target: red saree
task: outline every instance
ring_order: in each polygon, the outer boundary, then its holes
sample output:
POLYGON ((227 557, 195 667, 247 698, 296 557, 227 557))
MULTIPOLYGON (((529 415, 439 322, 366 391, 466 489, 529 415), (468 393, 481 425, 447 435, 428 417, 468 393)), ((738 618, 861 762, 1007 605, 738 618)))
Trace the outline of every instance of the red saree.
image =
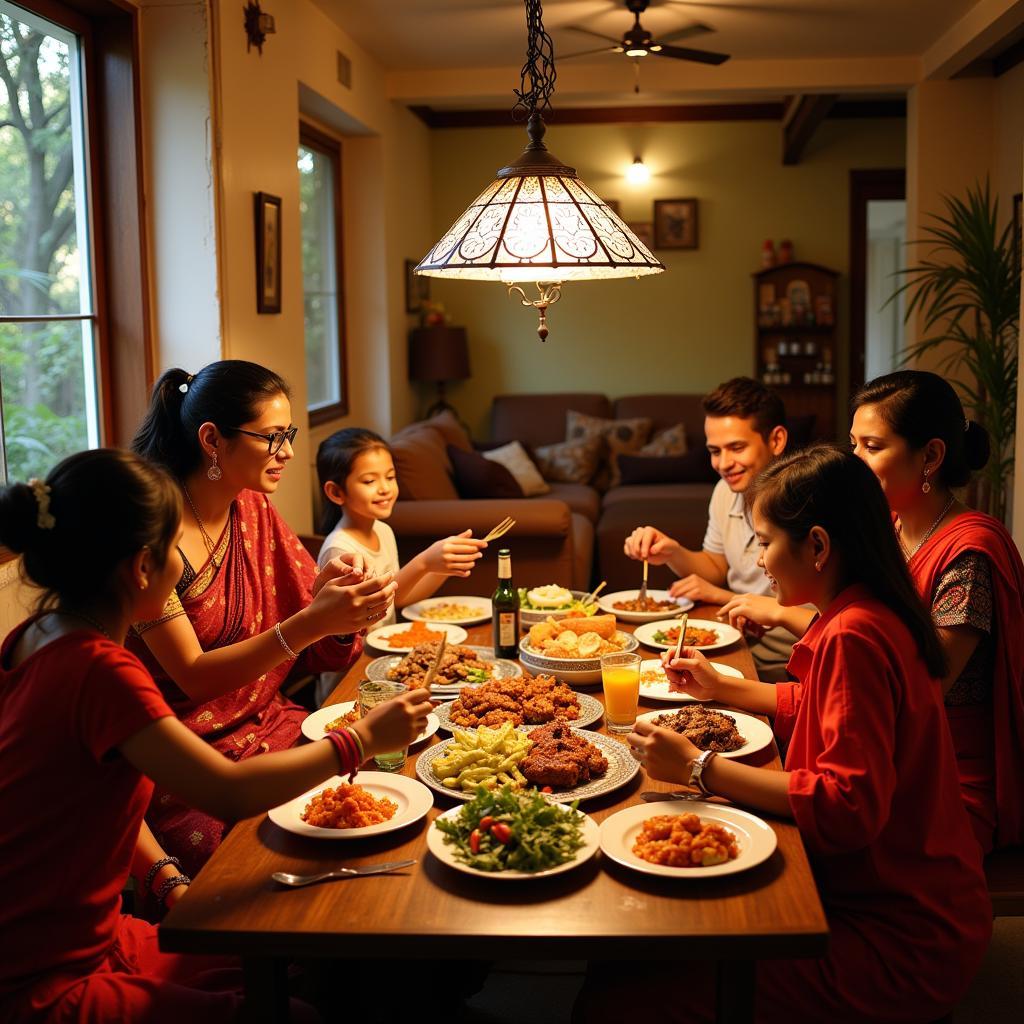
POLYGON ((991 703, 945 708, 955 747, 963 794, 974 830, 984 850, 1024 842, 1024 605, 1024 564, 1010 534, 998 520, 981 513, 968 511, 927 541, 909 562, 909 569, 920 594, 931 605, 939 578, 956 558, 969 551, 985 555, 991 566, 994 614, 993 635, 995 656, 991 703))
MULTIPOLYGON (((147 629, 183 612, 187 615, 204 651, 228 646, 263 631, 308 605, 316 572, 315 563, 264 494, 243 490, 233 504, 229 522, 210 559, 198 569, 194 579, 171 597, 162 620, 137 626, 126 645, 142 659, 180 721, 233 761, 295 745, 300 736, 300 725, 307 712, 280 695, 280 686, 293 671, 302 674, 345 670, 356 660, 362 648, 361 637, 346 645, 329 636, 302 652, 297 662, 284 660, 269 672, 231 692, 202 704, 196 704, 171 680, 141 639, 147 629)), ((145 819, 167 852, 180 858, 188 874, 194 874, 210 856, 225 834, 227 825, 189 806, 157 787, 145 819)))

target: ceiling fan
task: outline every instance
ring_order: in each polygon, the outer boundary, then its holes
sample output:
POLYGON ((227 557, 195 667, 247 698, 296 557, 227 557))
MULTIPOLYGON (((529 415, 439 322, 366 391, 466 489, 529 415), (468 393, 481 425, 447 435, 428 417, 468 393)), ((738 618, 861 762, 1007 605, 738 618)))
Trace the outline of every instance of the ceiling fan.
POLYGON ((622 54, 635 60, 651 55, 714 65, 719 65, 728 60, 730 55, 708 51, 670 45, 674 41, 685 39, 714 30, 707 25, 695 23, 654 39, 651 33, 641 25, 640 16, 649 8, 650 0, 625 0, 625 7, 634 15, 634 24, 625 32, 620 41, 579 25, 565 27, 570 30, 597 37, 611 44, 599 48, 563 55, 560 60, 601 53, 622 54))

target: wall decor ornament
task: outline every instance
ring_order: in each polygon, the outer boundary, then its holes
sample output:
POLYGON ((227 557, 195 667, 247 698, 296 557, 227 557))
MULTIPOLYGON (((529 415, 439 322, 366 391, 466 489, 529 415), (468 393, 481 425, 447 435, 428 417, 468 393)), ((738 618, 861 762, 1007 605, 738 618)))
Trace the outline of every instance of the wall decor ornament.
POLYGON ((698 224, 698 200, 694 198, 654 200, 654 229, 655 249, 697 249, 699 245, 698 224))
POLYGON ((281 313, 281 215, 282 198, 263 192, 256 192, 255 199, 256 264, 257 313, 281 313))

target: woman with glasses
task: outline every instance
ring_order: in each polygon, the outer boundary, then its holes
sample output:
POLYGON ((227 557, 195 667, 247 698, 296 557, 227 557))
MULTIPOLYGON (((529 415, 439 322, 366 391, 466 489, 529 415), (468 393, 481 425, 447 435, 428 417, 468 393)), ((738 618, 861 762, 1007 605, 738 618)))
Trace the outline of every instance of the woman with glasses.
MULTIPOLYGON (((134 451, 168 470, 181 487, 184 509, 183 532, 179 547, 184 569, 159 619, 136 624, 128 646, 144 660, 177 716, 194 732, 226 756, 236 761, 296 744, 306 711, 283 697, 279 689, 289 675, 346 670, 361 652, 361 630, 386 616, 396 588, 389 576, 370 577, 358 555, 335 559, 318 573, 314 561, 269 501, 293 453, 291 444, 298 429, 292 425, 288 385, 274 372, 248 361, 226 360, 210 364, 192 376, 179 368, 166 371, 155 386, 149 411, 132 444, 134 451)), ((226 824, 191 807, 157 787, 146 818, 160 843, 192 875, 208 858, 226 833, 226 824)))

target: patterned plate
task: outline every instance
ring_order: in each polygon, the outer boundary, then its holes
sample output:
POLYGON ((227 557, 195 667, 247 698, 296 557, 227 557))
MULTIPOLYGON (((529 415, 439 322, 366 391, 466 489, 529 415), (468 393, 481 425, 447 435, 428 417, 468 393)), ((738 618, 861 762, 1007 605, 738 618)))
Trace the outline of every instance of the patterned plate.
MULTIPOLYGON (((600 721, 604 712, 602 704, 594 698, 588 695, 578 693, 576 696, 580 706, 580 716, 569 721, 574 728, 581 729, 600 721)), ((434 715, 438 720, 440 729, 448 732, 452 731, 450 713, 452 701, 437 706, 434 711, 434 715)), ((467 728, 461 726, 455 728, 467 728)))
MULTIPOLYGON (((492 678, 497 679, 513 678, 522 675, 522 668, 514 661, 494 658, 493 649, 470 645, 470 649, 474 651, 479 659, 486 662, 493 663, 492 678)), ((388 679, 387 673, 403 659, 403 655, 392 655, 377 658, 368 665, 366 671, 366 678, 374 681, 388 679)), ((449 693, 454 696, 467 683, 459 683, 454 685, 436 686, 431 688, 433 693, 449 693)))
MULTIPOLYGON (((639 764, 633 757, 625 743, 607 735, 574 729, 573 732, 595 745, 608 760, 608 768, 602 776, 570 789, 556 789, 552 796, 561 802, 569 803, 578 799, 582 801, 595 798, 623 786, 634 778, 639 770, 639 764)), ((470 800, 474 794, 448 788, 435 778, 431 766, 437 758, 445 756, 454 739, 448 739, 433 745, 421 753, 416 762, 416 772, 419 779, 430 788, 453 799, 470 800)))

